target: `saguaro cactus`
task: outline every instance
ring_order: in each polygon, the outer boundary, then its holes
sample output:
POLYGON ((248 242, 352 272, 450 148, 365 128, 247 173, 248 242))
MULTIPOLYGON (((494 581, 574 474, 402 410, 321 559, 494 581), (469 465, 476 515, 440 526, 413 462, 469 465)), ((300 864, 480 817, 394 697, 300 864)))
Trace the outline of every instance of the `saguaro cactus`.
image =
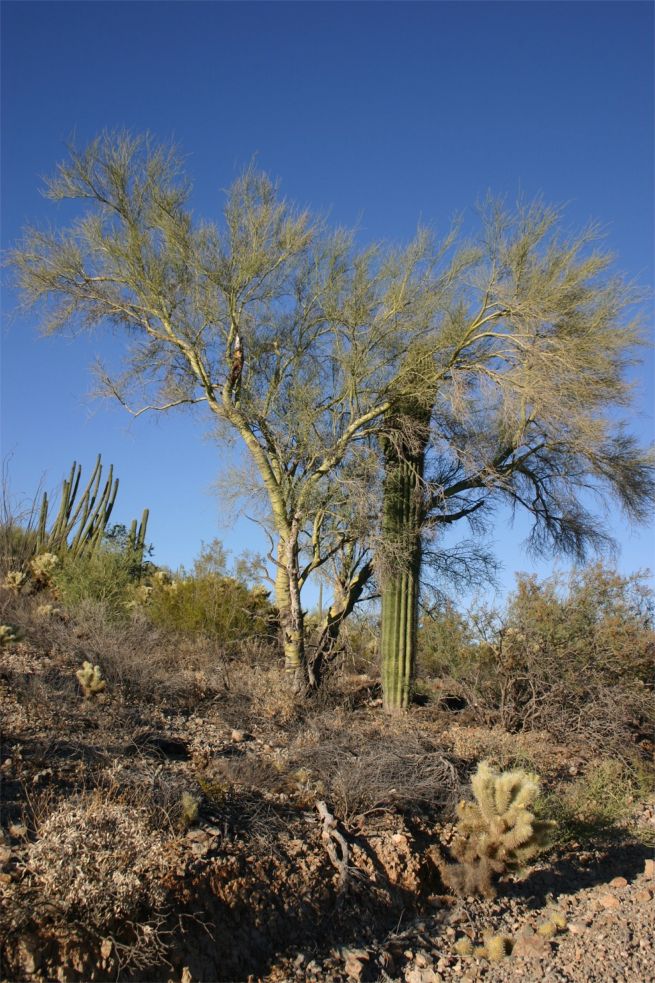
POLYGON ((387 475, 384 494, 383 534, 385 545, 382 600, 382 630, 381 647, 384 706, 387 711, 405 709, 410 703, 417 630, 421 544, 420 539, 422 456, 394 452, 387 453, 387 475))
POLYGON ((421 558, 421 526, 424 518, 423 485, 425 454, 428 439, 433 396, 432 388, 433 370, 432 358, 429 352, 415 350, 408 355, 406 365, 398 380, 400 395, 389 418, 385 447, 385 463, 386 473, 383 508, 382 589, 382 629, 381 650, 384 709, 391 712, 406 708, 409 704, 415 662, 421 558))

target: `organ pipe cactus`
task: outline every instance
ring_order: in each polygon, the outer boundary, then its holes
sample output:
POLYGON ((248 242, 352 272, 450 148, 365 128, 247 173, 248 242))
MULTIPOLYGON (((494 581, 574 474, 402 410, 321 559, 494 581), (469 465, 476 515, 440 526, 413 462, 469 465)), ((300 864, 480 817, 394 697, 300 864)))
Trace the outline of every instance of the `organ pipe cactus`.
MULTIPOLYGON (((93 553, 100 545, 106 532, 118 492, 119 480, 113 477, 113 465, 110 465, 106 481, 102 485, 102 470, 101 455, 98 455, 94 469, 84 490, 79 498, 81 466, 74 462, 69 475, 63 482, 59 509, 53 523, 48 529, 48 517, 50 504, 47 493, 43 495, 37 528, 36 547, 37 555, 44 552, 65 553, 77 558, 84 553, 93 553)), ((149 512, 145 509, 140 524, 133 520, 129 534, 129 542, 135 553, 142 557, 145 546, 146 531, 149 512)))
POLYGON ((459 819, 455 838, 450 848, 454 862, 448 862, 438 853, 433 855, 444 883, 458 894, 465 896, 479 894, 488 897, 495 897, 494 879, 504 873, 522 869, 526 862, 547 846, 554 823, 536 820, 531 808, 539 789, 538 778, 519 769, 498 774, 485 762, 481 762, 471 782, 475 802, 460 802, 457 809, 459 819))

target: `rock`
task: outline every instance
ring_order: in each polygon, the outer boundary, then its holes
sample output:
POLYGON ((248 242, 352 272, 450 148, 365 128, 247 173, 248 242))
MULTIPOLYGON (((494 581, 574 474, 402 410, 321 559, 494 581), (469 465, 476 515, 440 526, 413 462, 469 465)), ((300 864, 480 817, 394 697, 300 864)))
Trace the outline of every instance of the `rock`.
POLYGON ((9 832, 12 837, 19 838, 23 838, 27 836, 28 832, 27 825, 20 823, 22 824, 9 824, 9 832))
POLYGON ((536 935, 529 936, 521 934, 517 939, 512 950, 512 955, 517 958, 532 959, 545 959, 552 951, 552 944, 542 936, 536 935))
POLYGON ((609 886, 617 888, 623 888, 627 886, 628 882, 626 878, 621 876, 617 876, 610 881, 609 886))
POLYGON ((634 897, 637 902, 642 903, 647 903, 651 901, 653 897, 653 892, 647 889, 637 891, 634 896, 634 897))
POLYGON ((646 859, 644 867, 644 872, 647 877, 651 878, 655 877, 655 859, 646 859))
POLYGON ((188 967, 184 965, 180 979, 182 983, 191 983, 192 979, 192 975, 188 967))
POLYGON ((349 977, 353 980, 361 980, 368 961, 370 957, 366 949, 346 949, 343 954, 346 961, 345 970, 349 977))
POLYGON ((113 944, 111 939, 105 939, 101 944, 100 950, 101 956, 106 961, 110 956, 112 951, 113 944))
POLYGON ((0 847, 0 869, 4 868, 4 867, 11 859, 11 849, 7 847, 0 847))
POLYGON ((601 906, 606 909, 617 909, 621 907, 621 903, 619 899, 615 895, 609 894, 605 894, 598 899, 601 906))
POLYGON ((233 729, 231 732, 231 741, 234 743, 241 743, 252 739, 251 735, 250 735, 245 731, 237 729, 233 729))
POLYGON ((442 976, 429 967, 423 968, 416 966, 405 972, 405 983, 442 983, 442 976))

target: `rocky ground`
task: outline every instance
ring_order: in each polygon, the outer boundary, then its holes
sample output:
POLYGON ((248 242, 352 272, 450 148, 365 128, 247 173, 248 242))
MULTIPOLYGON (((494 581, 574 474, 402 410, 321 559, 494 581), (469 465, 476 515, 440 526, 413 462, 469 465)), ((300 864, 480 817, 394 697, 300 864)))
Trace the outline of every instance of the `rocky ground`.
POLYGON ((440 983, 451 980, 540 980, 579 983, 638 983, 655 980, 655 958, 652 941, 655 936, 655 860, 643 857, 643 850, 633 847, 616 855, 599 851, 589 854, 585 866, 564 858, 531 875, 523 884, 510 886, 506 894, 494 901, 460 900, 445 897, 433 899, 432 908, 382 938, 360 948, 343 947, 320 959, 305 952, 278 962, 267 978, 275 981, 308 979, 320 981, 377 980, 403 980, 407 983, 440 983), (506 937, 506 957, 495 963, 483 956, 459 956, 454 947, 466 939, 481 947, 487 934, 506 937), (558 912, 562 916, 559 927, 551 921, 558 912))
POLYGON ((482 752, 503 766, 516 755, 528 757, 550 786, 580 768, 585 749, 557 746, 546 734, 518 737, 467 725, 466 718, 433 708, 418 708, 402 723, 382 718, 372 681, 352 678, 337 700, 299 716, 275 689, 275 672, 242 669, 229 688, 192 669, 183 692, 149 700, 115 679, 100 700, 82 700, 74 675, 83 655, 94 656, 92 644, 81 634, 72 646, 63 625, 57 639, 43 633, 0 652, 0 697, 2 708, 0 865, 2 980, 18 980, 281 981, 397 980, 415 983, 461 980, 655 981, 654 920, 653 802, 636 803, 630 821, 595 838, 561 843, 521 882, 503 882, 496 900, 457 899, 445 893, 428 848, 452 837, 452 810, 482 752), (348 853, 331 856, 318 803, 324 802, 348 853), (496 963, 475 952, 489 934, 505 937, 506 956, 496 963), (461 954, 467 939, 475 951, 461 954), (184 795, 192 799, 185 816, 184 795))

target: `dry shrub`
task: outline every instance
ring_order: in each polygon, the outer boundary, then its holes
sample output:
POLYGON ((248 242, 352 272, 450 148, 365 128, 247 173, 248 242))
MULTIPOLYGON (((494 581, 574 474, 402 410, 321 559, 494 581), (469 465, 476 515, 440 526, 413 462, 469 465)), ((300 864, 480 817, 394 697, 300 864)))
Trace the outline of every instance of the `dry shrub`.
POLYGON ((478 612, 465 633, 458 622, 456 634, 448 621, 434 644, 435 668, 468 702, 470 711, 485 725, 499 723, 507 732, 547 731, 563 742, 576 738, 599 751, 610 746, 620 754, 638 737, 651 733, 655 727, 652 670, 655 643, 653 595, 645 585, 642 573, 626 577, 598 565, 572 573, 566 583, 555 577, 539 582, 533 577, 519 576, 517 592, 509 599, 506 612, 478 612), (449 649, 441 636, 458 641, 449 649))
POLYGON ((183 644, 153 627, 142 612, 136 611, 123 621, 118 622, 104 603, 88 599, 80 602, 76 609, 73 624, 53 626, 51 630, 64 650, 69 647, 72 634, 82 655, 94 664, 98 663, 107 682, 107 695, 120 686, 130 695, 160 703, 168 701, 193 702, 203 695, 203 691, 211 688, 211 676, 220 659, 199 642, 183 644))
POLYGON ((62 803, 39 827, 37 841, 30 847, 27 862, 30 875, 60 911, 78 918, 101 931, 122 921, 135 919, 146 913, 159 913, 165 908, 165 892, 161 881, 170 869, 170 860, 161 837, 135 810, 97 796, 62 803))
POLYGON ((512 734, 497 726, 492 728, 453 725, 441 737, 459 759, 471 763, 486 760, 502 769, 523 768, 534 770, 543 775, 556 770, 564 763, 568 763, 570 759, 570 749, 557 744, 547 731, 534 731, 512 734))
POLYGON ((352 721, 338 714, 331 718, 326 715, 311 722, 309 731, 303 731, 289 747, 287 766, 292 771, 302 770, 308 783, 318 785, 340 818, 345 819, 373 811, 394 808, 406 813, 422 811, 441 811, 452 806, 458 797, 460 787, 456 769, 446 755, 443 745, 413 730, 410 726, 394 725, 356 729, 352 721))
POLYGON ((83 794, 60 804, 38 823, 36 842, 29 845, 25 862, 25 875, 15 887, 11 907, 18 922, 34 921, 34 930, 64 940, 75 936, 96 953, 102 939, 110 938, 114 942, 119 966, 130 964, 142 967, 160 962, 165 957, 166 947, 160 930, 168 911, 165 881, 176 863, 160 831, 150 823, 142 812, 97 794, 83 794))

